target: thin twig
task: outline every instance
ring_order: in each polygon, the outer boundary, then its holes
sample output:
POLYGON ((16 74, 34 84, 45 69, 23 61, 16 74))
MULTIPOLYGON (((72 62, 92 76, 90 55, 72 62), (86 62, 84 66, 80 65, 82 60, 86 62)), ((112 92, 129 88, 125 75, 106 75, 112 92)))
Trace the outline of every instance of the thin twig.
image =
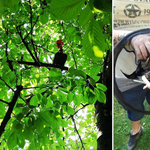
POLYGON ((69 42, 69 44, 71 47, 72 48, 71 51, 75 64, 76 70, 77 68, 77 64, 76 60, 74 56, 73 48, 71 44, 69 42))
POLYGON ((23 90, 32 89, 41 88, 39 87, 30 87, 26 88, 23 88, 23 90))
POLYGON ((9 105, 9 102, 3 101, 5 100, 0 99, 0 101, 8 105, 9 105))
POLYGON ((14 92, 15 92, 14 89, 11 88, 5 81, 5 80, 0 77, 0 79, 4 82, 6 86, 14 92))
POLYGON ((49 36, 43 45, 40 46, 43 47, 49 40, 51 36, 49 36))
MULTIPOLYGON (((90 104, 84 104, 86 105, 82 105, 84 106, 79 109, 73 114, 73 116, 79 112, 79 111, 83 109, 90 104)), ((72 115, 70 116, 69 116, 67 120, 69 120, 72 116, 72 115)))
MULTIPOLYGON (((39 16, 37 16, 37 18, 35 22, 34 23, 32 28, 34 28, 34 27, 38 21, 39 16)), ((31 33, 31 29, 30 32, 24 37, 24 41, 31 33)))
POLYGON ((71 117, 74 124, 75 131, 76 131, 80 140, 82 146, 81 150, 83 147, 83 150, 85 150, 83 142, 81 137, 77 129, 75 121, 73 114, 71 117))
MULTIPOLYGON (((75 58, 74 55, 73 49, 71 49, 72 54, 75 64, 76 70, 77 68, 77 63, 75 58)), ((72 47, 72 46, 71 45, 71 47, 72 47)))
POLYGON ((18 25, 16 28, 18 32, 18 34, 19 34, 21 39, 25 46, 27 50, 30 54, 34 61, 37 62, 37 61, 33 55, 29 47, 28 46, 28 45, 22 35, 21 31, 19 31, 20 27, 18 25))

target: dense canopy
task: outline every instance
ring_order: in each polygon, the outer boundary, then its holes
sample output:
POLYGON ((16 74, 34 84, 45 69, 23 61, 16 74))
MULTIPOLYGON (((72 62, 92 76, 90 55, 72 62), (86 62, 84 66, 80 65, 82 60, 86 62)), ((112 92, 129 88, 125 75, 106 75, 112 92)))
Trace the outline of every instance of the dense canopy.
MULTIPOLYGON (((96 149, 97 131, 96 124, 95 109, 94 105, 97 100, 102 103, 106 103, 106 97, 105 92, 108 88, 101 83, 100 75, 107 64, 106 55, 111 49, 111 13, 107 13, 108 7, 104 6, 101 10, 98 0, 92 0, 89 1, 81 0, 7 0, 0 0, 0 16, 1 20, 0 25, 0 125, 0 149, 4 148, 12 150, 25 149, 42 149, 46 150, 49 149, 58 150, 64 149, 68 150, 77 149, 96 149), (64 67, 55 65, 53 63, 54 56, 58 49, 56 45, 56 40, 62 40, 64 52, 67 56, 67 60, 64 67)), ((106 2, 111 6, 110 0, 106 2)))

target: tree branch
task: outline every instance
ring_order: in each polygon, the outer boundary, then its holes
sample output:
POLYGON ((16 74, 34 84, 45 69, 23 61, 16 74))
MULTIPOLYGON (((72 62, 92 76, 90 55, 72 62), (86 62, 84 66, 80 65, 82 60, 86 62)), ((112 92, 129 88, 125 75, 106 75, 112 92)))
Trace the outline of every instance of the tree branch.
POLYGON ((76 131, 79 137, 82 147, 81 150, 83 147, 83 150, 85 150, 83 142, 81 137, 77 129, 74 117, 73 118, 73 114, 71 117, 74 124, 75 131, 76 131))
POLYGON ((0 98, 0 102, 2 102, 8 105, 11 103, 5 101, 1 99, 0 98))
MULTIPOLYGON (((8 40, 5 45, 6 46, 5 51, 6 56, 8 65, 11 70, 12 72, 13 70, 13 66, 11 62, 9 62, 8 53, 8 40)), ((5 31, 8 38, 8 29, 5 28, 5 31)))
POLYGON ((40 46, 43 47, 49 40, 51 36, 49 34, 49 36, 43 45, 40 46))
MULTIPOLYGON (((64 67, 52 64, 46 63, 41 63, 40 61, 40 64, 36 62, 32 62, 20 61, 14 61, 15 62, 19 62, 17 63, 22 64, 31 65, 37 67, 45 67, 58 68, 62 70, 68 70, 68 67, 64 67)), ((12 60, 8 60, 11 62, 14 62, 12 60)), ((1 60, 1 59, 0 58, 0 60, 1 60)))
POLYGON ((74 56, 72 45, 69 43, 69 45, 70 45, 72 49, 71 50, 72 54, 75 64, 76 70, 77 68, 77 64, 76 60, 74 56))
POLYGON ((29 47, 28 46, 28 45, 25 40, 22 36, 21 31, 19 31, 20 27, 18 25, 16 28, 21 39, 25 46, 27 50, 28 51, 35 62, 39 62, 38 61, 33 55, 29 47), (19 29, 18 30, 18 28, 19 28, 19 29))
POLYGON ((76 111, 73 115, 69 116, 67 120, 69 119, 76 114, 81 110, 85 108, 85 107, 89 105, 90 104, 84 104, 86 105, 82 105, 84 106, 82 107, 76 111))
MULTIPOLYGON (((31 33, 31 29, 30 32, 24 37, 24 41, 31 33)), ((39 15, 33 25, 33 29, 38 20, 39 17, 39 15)), ((25 23, 19 25, 17 26, 19 27, 25 24, 25 23)), ((31 22, 26 22, 26 23, 30 23, 31 22)))
POLYGON ((0 79, 4 82, 6 86, 14 92, 15 92, 5 81, 5 80, 0 77, 0 79))
POLYGON ((17 86, 17 90, 15 92, 11 102, 10 101, 9 107, 2 122, 0 126, 0 137, 1 137, 4 131, 7 124, 7 123, 11 117, 11 114, 16 103, 21 91, 22 91, 23 87, 24 86, 19 85, 21 86, 17 86))

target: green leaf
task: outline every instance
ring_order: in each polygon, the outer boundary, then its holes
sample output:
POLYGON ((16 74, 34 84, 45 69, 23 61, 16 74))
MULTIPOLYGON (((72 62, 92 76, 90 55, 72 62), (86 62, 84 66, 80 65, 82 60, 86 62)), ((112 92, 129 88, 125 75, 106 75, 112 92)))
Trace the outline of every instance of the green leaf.
POLYGON ((38 106, 38 100, 36 96, 33 96, 30 101, 30 105, 34 106, 38 106))
POLYGON ((89 81, 91 85, 95 86, 96 84, 95 80, 93 78, 89 78, 89 81))
POLYGON ((65 92, 65 93, 69 93, 69 90, 67 88, 63 88, 59 87, 59 90, 65 92))
MULTIPOLYGON (((5 73, 3 74, 3 78, 5 81, 6 79, 8 83, 9 80, 10 84, 14 84, 16 81, 16 76, 14 72, 10 71, 10 69, 6 71, 4 71, 5 73)), ((9 66, 5 65, 6 68, 4 69, 8 69, 8 67, 9 66)))
POLYGON ((22 114, 25 114, 29 112, 29 107, 27 106, 22 109, 22 114))
POLYGON ((97 98, 96 94, 95 93, 92 89, 88 88, 87 87, 87 92, 86 90, 88 97, 88 103, 90 104, 94 104, 96 102, 97 98))
POLYGON ((32 116, 30 116, 28 120, 28 126, 31 127, 34 125, 35 118, 32 116))
POLYGON ((108 88, 104 85, 100 83, 97 83, 96 86, 97 88, 105 92, 107 89, 108 88))
POLYGON ((49 18, 49 14, 45 11, 44 12, 42 15, 40 15, 39 19, 42 24, 46 24, 47 23, 49 18))
POLYGON ((87 7, 83 10, 82 10, 80 15, 79 18, 79 24, 83 27, 88 24, 88 23, 91 19, 93 16, 93 14, 91 10, 89 5, 87 5, 87 7))
POLYGON ((104 1, 94 0, 94 4, 93 2, 95 8, 96 8, 100 10, 108 13, 109 11, 111 14, 112 10, 112 0, 104 0, 106 1, 102 0, 104 1))
POLYGON ((70 70, 69 68, 69 73, 76 76, 80 76, 84 78, 85 80, 86 78, 86 73, 81 70, 76 70, 72 68, 70 70))
POLYGON ((18 136, 17 134, 18 138, 18 143, 19 147, 23 149, 23 148, 25 144, 25 140, 23 136, 23 133, 21 132, 19 132, 18 136))
POLYGON ((18 141, 17 133, 13 132, 12 133, 9 137, 7 141, 8 148, 11 149, 12 149, 17 145, 18 141))
POLYGON ((10 78, 9 82, 12 84, 16 83, 16 76, 14 72, 10 72, 9 74, 9 78, 10 78))
POLYGON ((49 108, 53 106, 53 105, 50 95, 47 99, 46 109, 47 108, 49 108))
POLYGON ((63 140, 59 138, 58 141, 58 142, 61 146, 65 146, 65 144, 63 140))
POLYGON ((96 100, 97 102, 96 96, 92 96, 88 98, 88 103, 92 105, 93 104, 95 104, 96 100))
POLYGON ((67 99, 69 103, 73 101, 73 93, 71 92, 67 95, 67 99))
POLYGON ((1 102, 0 103, 0 117, 4 117, 5 113, 5 107, 6 105, 1 102))
POLYGON ((75 35, 77 31, 76 28, 72 27, 71 27, 67 30, 68 34, 73 35, 75 35))
POLYGON ((18 0, 6 0, 3 2, 6 7, 11 7, 9 8, 14 7, 14 5, 18 5, 16 4, 20 1, 18 0))
POLYGON ((84 95, 82 99, 83 104, 84 103, 87 103, 88 101, 88 96, 87 91, 84 90, 84 95))
POLYGON ((42 89, 43 88, 49 87, 48 86, 48 84, 43 83, 37 86, 42 89))
POLYGON ((40 111, 38 114, 40 118, 43 122, 43 124, 47 125, 48 126, 54 125, 53 124, 53 119, 54 118, 50 117, 50 115, 49 111, 40 111))
POLYGON ((74 67, 75 66, 71 66, 68 71, 68 73, 69 71, 72 75, 75 69, 74 68, 74 67))
POLYGON ((106 96, 104 92, 100 91, 100 96, 99 94, 100 98, 99 101, 103 103, 106 103, 106 96))
POLYGON ((89 92, 93 94, 94 95, 95 95, 94 91, 91 89, 89 89, 89 92))
POLYGON ((38 141, 44 145, 48 143, 49 141, 49 140, 46 134, 40 134, 38 137, 38 141))
POLYGON ((38 92, 35 96, 39 102, 42 98, 42 95, 39 93, 38 92))
POLYGON ((56 69, 57 68, 52 68, 49 73, 49 77, 51 81, 55 80, 60 79, 62 75, 61 71, 56 69))
POLYGON ((22 112, 16 115, 17 120, 21 121, 21 120, 24 116, 24 114, 22 112))
POLYGON ((92 68, 90 70, 90 77, 92 77, 94 79, 100 78, 97 76, 100 71, 100 65, 98 64, 94 64, 92 68))
POLYGON ((73 115, 74 113, 74 109, 68 106, 66 107, 68 114, 73 115))
MULTIPOLYGON (((10 72, 10 69, 7 63, 6 64, 4 60, 4 64, 5 63, 2 69, 5 74, 8 72, 10 72)), ((2 77, 5 78, 5 75, 2 77)), ((2 61, 2 63, 3 63, 3 62, 2 61)))
POLYGON ((0 2, 0 7, 1 5, 0 10, 0 17, 1 17, 4 11, 4 5, 2 0, 0 2))
POLYGON ((17 123, 14 127, 14 129, 13 130, 17 133, 21 132, 22 128, 22 125, 19 123, 17 123))
POLYGON ((103 57, 103 53, 105 50, 105 38, 98 22, 94 19, 93 18, 89 24, 88 29, 87 29, 83 38, 83 48, 85 52, 85 54, 95 62, 96 62, 102 58, 103 57))
POLYGON ((29 144, 28 150, 33 150, 38 148, 35 147, 35 143, 33 142, 31 142, 30 146, 29 144))
POLYGON ((62 150, 65 149, 61 146, 56 146, 56 150, 62 150))
POLYGON ((96 96, 97 100, 102 103, 106 103, 106 97, 105 93, 97 88, 94 89, 96 96))
POLYGON ((71 20, 78 16, 78 14, 79 14, 81 10, 84 5, 84 0, 66 0, 68 1, 62 0, 51 0, 51 6, 50 11, 52 15, 56 17, 63 20, 71 20))
POLYGON ((82 78, 86 79, 86 73, 81 70, 75 70, 74 75, 84 77, 82 78))
POLYGON ((81 102, 81 98, 80 100, 79 95, 75 94, 74 97, 74 103, 78 106, 79 106, 81 102))
POLYGON ((5 85, 4 81, 0 80, 0 88, 3 88, 5 85))
POLYGON ((60 101, 55 101, 55 108, 58 109, 59 109, 61 104, 63 100, 62 99, 60 103, 60 101))
POLYGON ((35 122, 34 126, 37 131, 37 132, 42 133, 44 128, 43 127, 43 120, 39 118, 38 117, 35 121, 35 122))
POLYGON ((42 98, 42 102, 45 106, 47 103, 47 97, 44 95, 42 98))

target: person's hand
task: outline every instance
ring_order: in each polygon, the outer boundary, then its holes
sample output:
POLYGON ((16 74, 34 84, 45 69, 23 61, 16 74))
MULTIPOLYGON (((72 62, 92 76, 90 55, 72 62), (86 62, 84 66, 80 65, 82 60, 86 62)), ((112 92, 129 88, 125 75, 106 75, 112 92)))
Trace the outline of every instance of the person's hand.
POLYGON ((150 90, 150 83, 148 79, 147 79, 145 75, 144 76, 143 74, 142 79, 146 85, 142 88, 144 89, 149 88, 150 90))
POLYGON ((147 84, 142 88, 144 89, 149 88, 150 90, 150 83, 148 84, 147 84))
POLYGON ((131 41, 131 44, 135 50, 136 54, 138 58, 143 60, 144 59, 145 61, 148 55, 147 50, 148 50, 150 54, 150 36, 146 35, 138 35, 134 37, 133 37, 131 41))

